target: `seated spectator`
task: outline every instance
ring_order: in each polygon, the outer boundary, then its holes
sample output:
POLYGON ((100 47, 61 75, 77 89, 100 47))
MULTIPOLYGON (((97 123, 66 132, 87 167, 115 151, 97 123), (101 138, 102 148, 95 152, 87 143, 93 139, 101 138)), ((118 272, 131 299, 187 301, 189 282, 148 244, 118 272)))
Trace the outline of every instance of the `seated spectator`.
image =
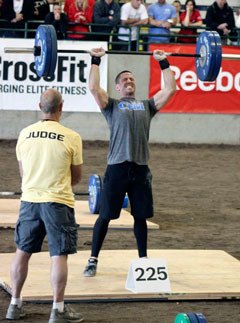
POLYGON ((93 35, 94 39, 101 41, 105 41, 109 42, 110 36, 112 31, 116 33, 116 28, 119 23, 120 25, 120 7, 118 3, 114 0, 99 0, 95 3, 93 13, 93 23, 101 25, 102 26, 92 26, 92 31, 95 33, 99 33, 99 35, 93 35), (100 35, 100 33, 105 33, 105 35, 100 35))
POLYGON ((64 3, 64 11, 65 13, 69 11, 69 5, 75 0, 65 0, 64 3))
POLYGON ((49 12, 46 16, 45 19, 45 23, 51 25, 53 25, 56 31, 57 37, 58 40, 62 40, 66 38, 66 34, 68 23, 68 18, 66 14, 62 12, 62 8, 60 4, 56 4, 56 2, 53 6, 53 12, 49 12))
MULTIPOLYGON (((65 0, 64 3, 64 11, 65 13, 69 11, 69 6, 76 0, 65 0)), ((88 5, 91 7, 93 7, 95 3, 95 0, 88 0, 88 5)))
POLYGON ((159 28, 150 28, 149 30, 149 34, 153 34, 155 35, 150 35, 149 38, 148 42, 151 43, 169 43, 170 39, 168 36, 170 33, 170 29, 171 27, 176 25, 177 21, 177 16, 175 7, 167 3, 166 4, 166 0, 158 0, 158 2, 153 4, 148 7, 149 23, 151 25, 159 28))
POLYGON ((181 2, 178 0, 174 0, 172 3, 172 4, 176 9, 176 15, 177 21, 176 19, 176 24, 180 24, 180 20, 181 8, 181 2))
POLYGON ((55 3, 59 3, 55 0, 37 0, 39 1, 34 1, 34 20, 39 20, 44 21, 47 14, 50 13, 50 5, 53 5, 55 3))
MULTIPOLYGON (((184 35, 198 36, 197 35, 197 29, 187 27, 194 27, 201 26, 203 23, 201 16, 200 11, 196 9, 196 5, 195 0, 186 0, 185 5, 185 9, 180 15, 180 20, 182 27, 180 31, 179 30, 179 34, 184 35)), ((196 43, 196 37, 192 38, 192 37, 187 38, 189 37, 183 38, 185 37, 179 37, 177 42, 188 43, 196 43)))
MULTIPOLYGON (((176 9, 176 17, 177 19, 176 26, 179 26, 180 24, 181 5, 181 2, 178 0, 174 0, 172 3, 172 4, 176 9)), ((176 36, 171 36, 170 39, 170 43, 174 42, 178 42, 178 30, 180 29, 173 29, 172 31, 171 29, 171 34, 176 36)))
POLYGON ((141 2, 141 0, 131 0, 131 1, 122 5, 121 10, 121 25, 131 27, 131 29, 129 28, 120 27, 118 32, 119 34, 118 38, 121 42, 125 42, 126 44, 119 45, 118 49, 123 50, 128 50, 129 46, 129 35, 131 32, 131 44, 130 48, 133 52, 138 50, 137 45, 137 32, 138 34, 137 26, 140 25, 148 24, 148 16, 147 11, 145 7, 141 2))
POLYGON ((6 23, 5 28, 13 29, 8 31, 4 32, 4 36, 7 37, 22 37, 24 36, 24 32, 19 31, 16 29, 24 29, 25 25, 25 21, 27 21, 33 19, 34 15, 34 4, 32 0, 24 0, 20 1, 16 0, 6 0, 3 2, 2 9, 2 19, 6 19, 8 22, 6 23))
POLYGON ((68 4, 65 8, 65 12, 68 16, 69 22, 75 23, 77 25, 69 25, 67 30, 71 33, 68 33, 68 38, 71 39, 76 39, 87 40, 88 38, 87 34, 77 34, 80 33, 88 33, 90 29, 89 28, 88 23, 89 25, 92 21, 93 11, 93 6, 88 4, 88 0, 74 0, 73 2, 68 4))
POLYGON ((208 30, 214 30, 218 32, 222 39, 222 43, 224 44, 228 44, 228 40, 233 42, 237 42, 237 33, 235 29, 235 20, 234 16, 233 9, 228 5, 227 0, 216 0, 213 4, 209 6, 207 10, 205 22, 208 30))

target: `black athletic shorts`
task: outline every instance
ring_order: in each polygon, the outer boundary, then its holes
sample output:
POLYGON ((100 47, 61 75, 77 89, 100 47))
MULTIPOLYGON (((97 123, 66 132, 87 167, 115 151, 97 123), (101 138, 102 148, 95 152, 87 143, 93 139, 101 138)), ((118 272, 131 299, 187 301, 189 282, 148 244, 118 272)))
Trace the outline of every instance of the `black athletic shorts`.
POLYGON ((77 252, 77 242, 78 234, 77 230, 79 226, 75 220, 74 209, 64 204, 52 202, 40 203, 35 203, 22 201, 20 206, 19 217, 16 225, 15 234, 15 240, 16 244, 19 249, 28 253, 36 253, 41 251, 42 244, 45 237, 47 234, 49 251, 51 256, 72 254, 77 252))
POLYGON ((134 218, 143 219, 153 217, 153 207, 152 184, 152 175, 148 166, 146 165, 141 165, 131 162, 124 162, 119 164, 108 165, 103 179, 101 196, 100 211, 100 217, 107 219, 115 219, 119 218, 125 195, 127 192, 130 203, 131 213, 134 218))

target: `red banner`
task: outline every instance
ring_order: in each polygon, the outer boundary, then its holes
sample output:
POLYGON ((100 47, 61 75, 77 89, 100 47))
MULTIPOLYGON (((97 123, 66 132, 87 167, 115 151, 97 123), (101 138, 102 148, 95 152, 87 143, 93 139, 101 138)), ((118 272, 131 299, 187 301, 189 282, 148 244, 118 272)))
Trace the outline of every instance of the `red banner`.
MULTIPOLYGON (((235 54, 239 55, 239 60, 223 59, 221 69, 217 79, 213 82, 203 82, 198 79, 195 66, 195 58, 177 57, 168 57, 172 69, 174 73, 177 84, 177 90, 174 96, 160 112, 165 113, 209 113, 232 114, 240 114, 240 47, 234 46, 225 46, 223 49, 223 54, 235 54)), ((150 59, 150 72, 149 97, 152 97, 158 90, 164 86, 163 81, 162 74, 157 61, 151 56, 150 59)), ((195 45, 154 44, 150 46, 150 51, 157 49, 164 49, 165 52, 190 53, 195 53, 195 45)))

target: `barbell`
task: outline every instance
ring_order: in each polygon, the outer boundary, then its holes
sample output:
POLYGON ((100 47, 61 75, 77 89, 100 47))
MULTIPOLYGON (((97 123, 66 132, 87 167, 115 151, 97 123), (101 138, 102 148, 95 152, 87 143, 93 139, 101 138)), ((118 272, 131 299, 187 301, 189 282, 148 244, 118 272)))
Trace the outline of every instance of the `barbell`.
MULTIPOLYGON (((167 52, 165 56, 184 57, 192 57, 196 58, 196 70, 198 77, 201 81, 207 81, 211 82, 217 79, 221 67, 222 59, 229 59, 238 60, 240 59, 240 55, 236 54, 223 54, 222 51, 221 39, 218 33, 214 31, 204 31, 199 34, 196 45, 196 53, 193 54, 189 53, 171 53, 167 52)), ((85 50, 70 50, 64 49, 58 50, 57 45, 57 38, 55 28, 51 25, 39 25, 36 31, 35 44, 33 48, 18 48, 8 47, 4 48, 4 53, 33 53, 34 57, 36 73, 40 77, 52 77, 55 71, 57 63, 57 53, 88 53, 91 51, 85 50)), ((135 55, 153 55, 153 52, 147 51, 136 52, 130 51, 122 51, 113 50, 105 52, 108 54, 135 55)))
MULTIPOLYGON (((101 175, 93 174, 89 176, 88 188, 88 192, 74 192, 74 195, 87 196, 88 196, 88 201, 89 209, 90 213, 94 214, 98 214, 100 209, 100 204, 102 188, 102 180, 100 176, 101 175)), ((0 196, 9 196, 20 195, 23 193, 18 192, 4 191, 0 191, 0 196)), ((128 198, 127 194, 126 194, 123 201, 122 208, 127 208, 128 206, 128 198)))

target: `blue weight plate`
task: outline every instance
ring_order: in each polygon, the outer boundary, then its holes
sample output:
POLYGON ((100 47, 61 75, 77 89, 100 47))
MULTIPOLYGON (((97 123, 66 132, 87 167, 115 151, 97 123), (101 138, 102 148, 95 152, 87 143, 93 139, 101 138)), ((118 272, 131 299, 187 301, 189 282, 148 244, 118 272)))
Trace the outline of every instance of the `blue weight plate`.
POLYGON ((213 35, 212 33, 208 31, 204 31, 199 35, 198 40, 196 46, 196 54, 200 54, 204 57, 198 58, 196 60, 196 69, 198 77, 201 81, 207 81, 211 80, 211 78, 215 64, 216 48, 215 40, 213 35))
POLYGON ((57 37, 55 28, 51 25, 47 25, 50 37, 51 37, 51 62, 49 68, 47 77, 48 76, 53 76, 56 68, 57 60, 57 37))
POLYGON ((122 208, 127 208, 128 206, 128 195, 126 194, 124 198, 124 199, 123 203, 122 208))
POLYGON ((207 323, 207 321, 205 317, 202 313, 195 313, 196 316, 198 320, 198 323, 207 323))
POLYGON ((187 315, 189 318, 191 323, 199 323, 197 317, 195 313, 187 313, 187 315))
POLYGON ((187 314, 183 313, 179 313, 175 318, 174 323, 191 323, 189 317, 188 318, 187 314))
POLYGON ((218 35, 218 33, 213 31, 208 31, 209 36, 214 38, 215 47, 213 43, 212 44, 212 53, 213 53, 215 57, 213 65, 212 64, 211 74, 209 74, 209 76, 208 81, 211 82, 215 81, 219 72, 221 65, 221 61, 219 61, 219 54, 220 54, 222 58, 221 40, 218 36, 219 40, 217 39, 216 34, 218 35), (220 39, 220 44, 219 42, 220 39), (219 64, 220 62, 220 66, 219 64))
POLYGON ((100 209, 101 187, 102 189, 101 179, 99 175, 94 174, 90 176, 89 181, 88 191, 89 193, 88 203, 89 205, 89 209, 92 214, 98 214, 100 209))
POLYGON ((207 80, 207 81, 211 82, 215 80, 214 76, 215 72, 216 62, 216 54, 217 48, 214 35, 212 31, 207 31, 209 38, 210 40, 211 38, 211 49, 212 59, 212 63, 211 68, 209 72, 209 76, 207 80))
POLYGON ((212 76, 213 81, 216 80, 217 77, 220 71, 221 66, 222 62, 222 46, 221 39, 218 33, 219 32, 213 31, 211 32, 213 33, 216 45, 216 52, 215 67, 214 72, 212 76))
POLYGON ((39 77, 46 76, 48 73, 51 62, 51 39, 48 28, 46 25, 39 25, 36 32, 35 42, 35 46, 40 46, 41 50, 41 52, 40 56, 35 56, 35 67, 37 74, 39 77))

